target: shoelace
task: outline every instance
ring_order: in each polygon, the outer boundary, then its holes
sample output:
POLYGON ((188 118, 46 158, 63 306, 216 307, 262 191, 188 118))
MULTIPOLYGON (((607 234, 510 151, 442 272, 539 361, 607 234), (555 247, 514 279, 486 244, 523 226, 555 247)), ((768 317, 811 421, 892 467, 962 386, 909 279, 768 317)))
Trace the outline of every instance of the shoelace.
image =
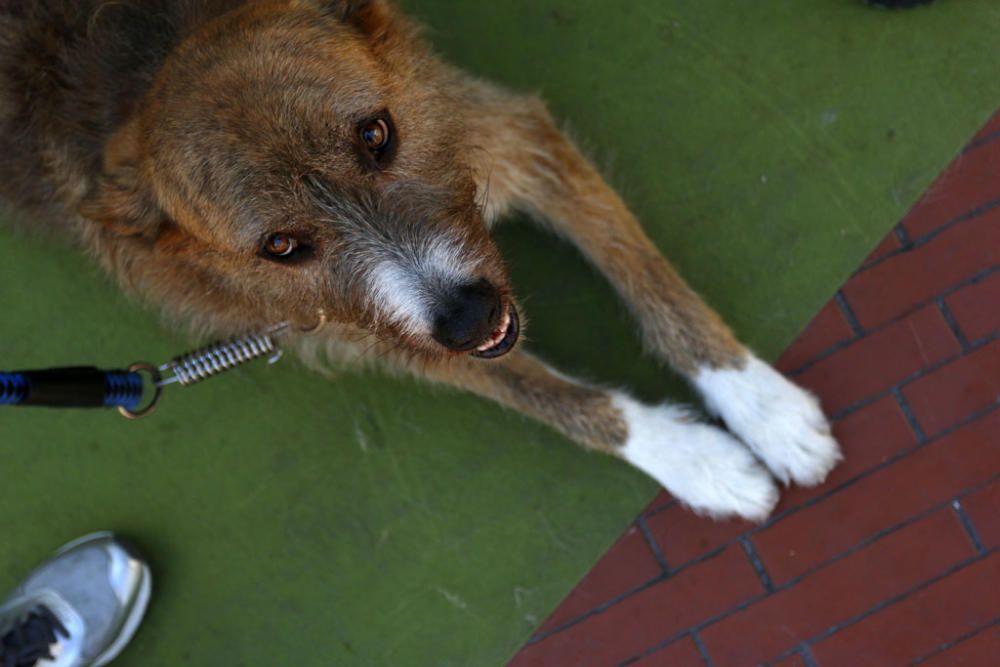
POLYGON ((54 614, 43 604, 3 630, 3 634, 0 638, 0 667, 33 667, 42 659, 54 659, 50 648, 59 641, 59 636, 69 638, 69 632, 54 614))

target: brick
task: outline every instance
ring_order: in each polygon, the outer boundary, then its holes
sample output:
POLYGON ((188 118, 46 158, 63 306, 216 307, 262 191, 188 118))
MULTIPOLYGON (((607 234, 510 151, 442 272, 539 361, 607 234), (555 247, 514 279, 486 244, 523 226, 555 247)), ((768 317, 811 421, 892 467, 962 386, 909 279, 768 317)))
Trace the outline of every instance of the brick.
POLYGON ((982 560, 978 561, 846 628, 813 646, 812 651, 821 665, 904 665, 944 644, 980 628, 1000 615, 1000 597, 994 593, 1000 589, 1000 553, 995 553, 982 560))
POLYGON ((677 501, 666 490, 660 490, 650 503, 646 507, 642 512, 642 516, 647 517, 651 516, 661 511, 671 505, 677 504, 677 501))
POLYGON ((782 590, 704 629, 701 636, 717 667, 753 666, 781 654, 837 624, 861 614, 886 599, 903 593, 973 555, 974 551, 953 512, 942 510, 886 536, 864 549, 809 575, 788 589, 782 590))
POLYGON ((653 538, 670 567, 677 567, 687 563, 733 541, 754 527, 750 522, 734 520, 718 521, 698 516, 678 504, 646 519, 646 523, 653 538))
POLYGON ((842 290, 863 327, 873 328, 930 299, 952 286, 1000 263, 1000 209, 993 209, 975 218, 949 228, 922 246, 900 254, 855 275, 845 284, 842 290))
POLYGON ((791 487, 783 493, 776 512, 781 512, 798 506, 809 500, 824 494, 888 460, 902 451, 916 445, 916 435, 910 427, 897 402, 892 396, 885 396, 833 423, 833 433, 841 447, 844 459, 830 474, 822 485, 815 487, 791 487))
POLYGON ((796 370, 836 344, 853 338, 854 334, 840 307, 835 300, 830 300, 819 312, 796 339, 791 344, 776 362, 776 367, 785 372, 796 370))
POLYGON ((633 667, 705 667, 706 664, 693 640, 689 637, 685 637, 662 649, 629 665, 633 667))
POLYGON ((915 240, 980 205, 1000 197, 1000 181, 994 177, 1000 170, 1000 142, 991 142, 961 153, 938 178, 901 222, 911 239, 915 240))
POLYGON ((875 248, 861 264, 864 266, 884 258, 903 247, 895 230, 891 230, 879 243, 875 248))
POLYGON ((806 663, 799 654, 794 654, 786 658, 775 662, 769 663, 769 667, 806 667, 806 663))
POLYGON ((943 651, 937 653, 920 663, 921 667, 996 667, 1000 653, 1000 627, 993 625, 943 651))
POLYGON ((969 285, 948 296, 946 302, 964 336, 972 343, 1000 332, 1000 272, 990 275, 982 281, 969 285))
POLYGON ((589 571, 568 596, 540 627, 539 633, 548 632, 625 593, 661 575, 662 569, 639 529, 632 525, 618 540, 593 568, 589 571))
MULTIPOLYGON (((830 475, 825 484, 818 487, 792 487, 784 492, 776 512, 781 512, 797 506, 829 490, 884 462, 900 452, 916 444, 916 438, 893 397, 884 397, 834 423, 833 432, 842 448, 844 460, 830 475)), ((753 524, 741 521, 715 521, 697 516, 677 504, 645 518, 652 536, 671 567, 682 565, 734 541, 741 535, 753 528, 753 524)))
POLYGON ((886 390, 915 373, 948 357, 958 354, 961 349, 942 314, 936 307, 928 306, 849 345, 832 356, 823 359, 795 377, 799 383, 816 392, 828 414, 835 413, 844 408, 886 390))
POLYGON ((507 667, 536 667, 546 665, 572 665, 576 667, 604 667, 622 662, 647 650, 665 640, 728 610, 764 591, 750 563, 739 548, 730 548, 719 555, 686 569, 659 583, 632 595, 611 607, 543 640, 523 648, 507 667))
POLYGON ((993 414, 957 430, 831 495, 816 504, 798 511, 757 533, 752 539, 756 550, 775 583, 785 582, 886 529, 959 495, 964 490, 985 483, 1000 472, 1000 440, 995 436, 1000 429, 1000 414, 993 414))
POLYGON ((961 502, 965 512, 986 549, 992 549, 1000 547, 1000 482, 996 482, 983 489, 964 498, 961 502))
POLYGON ((902 392, 921 427, 928 436, 939 433, 974 413, 997 403, 1000 392, 1000 340, 997 340, 922 377, 904 386, 902 392))

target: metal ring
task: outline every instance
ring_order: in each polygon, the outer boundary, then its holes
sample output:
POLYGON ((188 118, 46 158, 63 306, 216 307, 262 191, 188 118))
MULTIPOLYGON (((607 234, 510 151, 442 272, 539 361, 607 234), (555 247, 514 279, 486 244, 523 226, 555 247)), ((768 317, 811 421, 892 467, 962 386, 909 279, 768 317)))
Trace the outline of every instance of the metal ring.
POLYGON ((314 335, 324 328, 328 321, 327 314, 323 308, 318 309, 319 321, 314 327, 306 329, 299 329, 299 333, 306 335, 314 335))
POLYGON ((122 406, 118 406, 118 412, 124 417, 130 420, 135 420, 148 415, 156 408, 160 399, 162 392, 162 386, 159 384, 162 378, 159 369, 155 366, 149 363, 143 362, 132 363, 128 368, 129 373, 146 371, 151 377, 154 394, 149 404, 144 408, 134 411, 128 409, 122 406))

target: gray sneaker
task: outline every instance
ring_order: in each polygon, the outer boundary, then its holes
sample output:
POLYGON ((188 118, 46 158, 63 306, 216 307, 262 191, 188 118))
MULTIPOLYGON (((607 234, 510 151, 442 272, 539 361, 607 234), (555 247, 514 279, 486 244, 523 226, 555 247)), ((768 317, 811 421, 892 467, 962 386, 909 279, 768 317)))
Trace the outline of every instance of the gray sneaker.
POLYGON ((151 577, 147 564, 111 533, 101 532, 80 538, 62 547, 51 559, 34 570, 12 593, 0 608, 0 667, 99 667, 108 663, 120 653, 135 633, 144 614, 151 593, 151 577))

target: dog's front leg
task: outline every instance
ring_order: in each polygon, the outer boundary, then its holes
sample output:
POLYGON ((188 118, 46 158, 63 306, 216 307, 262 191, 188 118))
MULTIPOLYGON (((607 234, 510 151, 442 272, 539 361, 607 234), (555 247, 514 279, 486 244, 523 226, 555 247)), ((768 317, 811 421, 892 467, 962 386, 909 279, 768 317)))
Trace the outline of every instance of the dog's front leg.
POLYGON ((540 103, 486 89, 478 92, 487 101, 475 121, 478 140, 484 148, 480 174, 488 216, 497 217, 510 207, 529 212, 575 244, 614 286, 638 320, 648 349, 688 378, 704 397, 708 407, 763 460, 778 479, 809 485, 820 483, 840 458, 839 449, 815 398, 783 377, 739 343, 721 319, 693 291, 653 245, 620 198, 553 123, 540 103))
POLYGON ((740 442, 724 430, 700 422, 681 408, 667 405, 647 406, 622 393, 589 386, 560 374, 527 353, 516 351, 501 360, 492 361, 458 358, 422 367, 422 376, 479 394, 548 424, 585 447, 620 457, 653 477, 682 502, 700 513, 716 517, 737 516, 753 520, 764 519, 777 501, 777 492, 772 479, 740 442))

